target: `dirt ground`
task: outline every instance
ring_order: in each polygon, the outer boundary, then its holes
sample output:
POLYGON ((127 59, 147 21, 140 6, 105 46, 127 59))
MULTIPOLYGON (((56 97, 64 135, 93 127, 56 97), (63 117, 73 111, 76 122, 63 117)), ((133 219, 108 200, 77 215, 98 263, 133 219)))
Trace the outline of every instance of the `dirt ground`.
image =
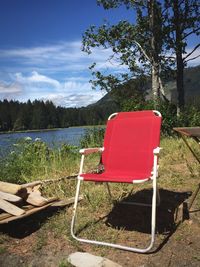
MULTIPOLYGON (((105 248, 74 242, 71 238, 68 233, 56 236, 53 227, 46 227, 53 216, 71 216, 72 206, 66 210, 47 210, 18 221, 10 222, 9 224, 0 226, 0 267, 57 267, 61 267, 72 266, 67 263, 67 258, 70 253, 78 251, 91 253, 100 256, 104 256, 120 264, 124 267, 141 267, 168 266, 172 267, 191 266, 200 267, 200 211, 195 203, 190 212, 188 212, 187 207, 183 202, 187 203, 190 196, 190 192, 174 192, 161 189, 161 197, 162 201, 160 207, 157 208, 157 231, 154 249, 149 254, 139 254, 115 249, 105 248), (180 207, 178 211, 176 207, 180 207)), ((104 219, 103 223, 110 227, 124 229, 123 236, 125 236, 128 242, 131 237, 133 231, 136 231, 135 239, 138 238, 141 244, 149 238, 149 227, 146 226, 146 221, 150 216, 148 209, 144 211, 141 207, 133 211, 135 215, 131 220, 130 215, 131 210, 126 209, 116 205, 108 215, 104 219), (143 221, 136 221, 142 211, 145 216, 143 221), (118 222, 114 217, 120 214, 118 222), (131 226, 135 223, 136 227, 131 226)), ((66 220, 67 225, 70 220, 66 220)), ((121 238, 119 234, 119 242, 121 238)))

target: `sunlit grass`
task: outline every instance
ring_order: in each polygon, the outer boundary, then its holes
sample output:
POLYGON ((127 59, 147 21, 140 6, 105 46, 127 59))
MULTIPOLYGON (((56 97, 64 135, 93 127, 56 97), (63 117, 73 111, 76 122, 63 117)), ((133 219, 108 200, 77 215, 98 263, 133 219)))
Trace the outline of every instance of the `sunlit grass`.
MULTIPOLYGON (((1 166, 0 180, 18 183, 23 183, 36 180, 51 179, 56 179, 62 177, 66 177, 78 173, 79 168, 80 156, 76 147, 64 145, 59 149, 50 149, 46 144, 41 141, 36 141, 26 140, 18 145, 11 153, 7 159, 1 161, 1 166)), ((105 224, 106 217, 112 209, 113 205, 110 201, 107 190, 104 184, 96 183, 84 183, 81 187, 81 193, 84 197, 84 200, 80 202, 78 210, 78 221, 76 229, 82 237, 87 237, 93 239, 97 238, 102 241, 116 242, 118 240, 126 243, 129 239, 129 233, 122 228, 117 230, 105 224)), ((166 190, 183 192, 188 191, 194 191, 199 181, 199 177, 200 167, 182 140, 178 138, 164 137, 161 141, 161 145, 162 149, 160 154, 158 186, 166 190)), ((70 237, 70 226, 72 214, 72 206, 50 217, 40 231, 44 231, 44 235, 38 236, 38 241, 36 242, 35 249, 39 249, 46 244, 45 237, 45 232, 51 231, 55 238, 64 237, 72 246, 77 247, 82 246, 70 237)), ((49 196, 56 196, 61 199, 72 197, 75 195, 76 179, 66 179, 53 183, 43 185, 43 194, 49 196)), ((127 196, 132 191, 133 193, 146 188, 150 188, 149 183, 138 185, 111 184, 111 189, 114 200, 119 200, 127 196)), ((95 170, 99 160, 99 155, 87 156, 85 170, 95 170)), ((102 146, 102 132, 100 137, 89 137, 84 139, 83 146, 102 146)), ((199 153, 195 143, 190 140, 188 140, 193 148, 199 153)), ((104 248, 96 247, 100 254, 104 254, 104 248)), ((200 199, 199 195, 195 203, 200 207, 200 199)), ((139 233, 136 233, 132 240, 137 240, 139 233)), ((144 233, 143 237, 145 241, 148 237, 144 233)))

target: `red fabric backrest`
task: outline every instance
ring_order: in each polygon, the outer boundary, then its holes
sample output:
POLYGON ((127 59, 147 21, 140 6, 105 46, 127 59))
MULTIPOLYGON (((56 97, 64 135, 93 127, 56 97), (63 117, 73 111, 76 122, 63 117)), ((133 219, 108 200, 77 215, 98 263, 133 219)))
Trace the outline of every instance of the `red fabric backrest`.
POLYGON ((102 154, 102 162, 106 171, 111 172, 116 172, 125 174, 138 173, 144 173, 150 177, 153 165, 153 149, 159 146, 160 141, 160 137, 161 117, 157 116, 153 111, 138 111, 136 112, 124 112, 118 113, 115 117, 108 120, 106 130, 104 141, 104 151, 102 154))

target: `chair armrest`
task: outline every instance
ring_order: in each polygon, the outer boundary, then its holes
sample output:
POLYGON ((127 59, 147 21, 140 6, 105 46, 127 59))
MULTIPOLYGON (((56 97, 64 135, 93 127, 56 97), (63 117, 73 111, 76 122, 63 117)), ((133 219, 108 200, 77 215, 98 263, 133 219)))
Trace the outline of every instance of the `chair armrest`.
POLYGON ((104 148, 87 148, 83 149, 80 149, 79 152, 81 154, 87 155, 92 153, 103 152, 104 148))
POLYGON ((158 147, 153 150, 154 155, 157 155, 161 152, 159 151, 163 148, 158 147))

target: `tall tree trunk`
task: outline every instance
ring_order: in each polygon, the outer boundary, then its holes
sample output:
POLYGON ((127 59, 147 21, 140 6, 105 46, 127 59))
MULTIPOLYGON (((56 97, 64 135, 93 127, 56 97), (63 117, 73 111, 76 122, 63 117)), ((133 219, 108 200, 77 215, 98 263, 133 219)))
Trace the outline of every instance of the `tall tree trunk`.
POLYGON ((157 104, 160 97, 160 81, 159 76, 160 78, 159 68, 160 64, 159 59, 159 54, 156 37, 157 37, 156 21, 155 16, 156 9, 155 6, 156 5, 155 0, 149 0, 148 3, 149 20, 149 24, 151 33, 151 53, 152 63, 151 61, 152 67, 152 94, 155 107, 156 107, 157 104))
POLYGON ((159 73, 159 65, 155 62, 153 62, 152 67, 152 94, 155 105, 155 107, 160 97, 160 90, 159 73))
POLYGON ((184 69, 184 65, 182 53, 182 32, 180 20, 179 5, 179 0, 174 0, 173 4, 174 14, 174 20, 176 36, 175 38, 176 52, 176 64, 177 68, 176 75, 177 97, 177 115, 179 116, 181 111, 183 110, 185 105, 184 88, 183 77, 184 77, 183 73, 184 69))
POLYGON ((185 104, 184 84, 183 80, 184 76, 184 65, 182 56, 182 52, 180 53, 176 53, 177 71, 176 79, 177 93, 177 115, 179 116, 181 111, 183 111, 185 104))

